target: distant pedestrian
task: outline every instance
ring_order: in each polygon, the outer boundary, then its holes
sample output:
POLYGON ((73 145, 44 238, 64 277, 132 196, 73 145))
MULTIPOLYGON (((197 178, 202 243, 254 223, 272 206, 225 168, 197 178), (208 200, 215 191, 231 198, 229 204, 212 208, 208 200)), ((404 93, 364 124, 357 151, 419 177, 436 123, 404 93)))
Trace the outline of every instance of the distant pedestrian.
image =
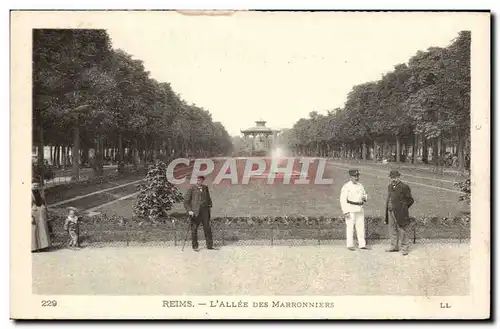
POLYGON ((391 246, 386 252, 396 252, 400 250, 399 244, 401 244, 401 250, 403 255, 408 255, 409 251, 409 233, 411 221, 409 215, 409 208, 413 205, 414 201, 409 186, 400 181, 400 173, 396 170, 391 170, 389 174, 391 181, 388 187, 388 193, 386 203, 386 217, 385 221, 388 226, 391 246))
POLYGON ((365 238, 365 222, 363 205, 367 202, 367 194, 363 186, 359 181, 359 171, 353 169, 349 171, 350 181, 345 184, 341 189, 340 200, 342 211, 345 217, 346 225, 346 240, 347 248, 352 251, 355 251, 353 238, 354 230, 354 226, 356 229, 357 237, 359 248, 362 249, 367 250, 365 238))
POLYGON ((197 233, 199 225, 202 224, 206 241, 207 249, 212 250, 216 250, 213 246, 213 240, 210 222, 212 202, 210 195, 208 186, 203 184, 205 178, 201 176, 197 178, 197 183, 189 188, 184 198, 184 206, 190 217, 191 222, 192 244, 192 249, 199 252, 199 247, 197 233))
POLYGON ((79 232, 79 218, 76 214, 77 209, 73 207, 69 207, 68 209, 69 213, 65 221, 64 226, 64 230, 68 233, 70 240, 69 247, 73 249, 80 249, 79 232))

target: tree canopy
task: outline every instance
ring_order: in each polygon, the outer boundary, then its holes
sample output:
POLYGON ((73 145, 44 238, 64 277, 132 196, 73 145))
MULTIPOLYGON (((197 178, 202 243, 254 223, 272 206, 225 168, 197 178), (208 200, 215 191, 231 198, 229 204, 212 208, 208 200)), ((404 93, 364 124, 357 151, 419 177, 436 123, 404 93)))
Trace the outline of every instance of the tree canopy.
MULTIPOLYGON (((33 34, 33 141, 40 148, 50 144, 66 151, 71 148, 73 154, 82 154, 82 161, 86 160, 90 148, 96 149, 96 158, 103 158, 104 149, 117 149, 113 155, 123 160, 124 148, 131 149, 137 159, 153 158, 162 154, 166 156, 205 156, 230 153, 232 146, 231 139, 221 122, 214 122, 208 111, 181 98, 168 82, 159 82, 151 78, 142 61, 123 51, 112 49, 110 37, 105 30, 91 29, 34 29, 33 34)), ((79 162, 79 157, 73 157, 79 162)))
POLYGON ((327 111, 327 115, 311 112, 308 118, 303 118, 297 121, 291 130, 286 133, 289 147, 301 154, 328 155, 367 158, 368 148, 373 150, 374 158, 390 151, 390 146, 396 144, 398 161, 401 149, 416 154, 419 147, 423 163, 427 161, 427 146, 435 149, 434 158, 443 157, 445 146, 454 145, 460 158, 460 166, 464 165, 464 155, 467 151, 465 141, 470 139, 470 49, 471 35, 470 31, 462 31, 446 48, 433 47, 425 51, 419 51, 405 64, 395 65, 394 69, 383 76, 380 80, 356 85, 347 96, 344 108, 327 111))

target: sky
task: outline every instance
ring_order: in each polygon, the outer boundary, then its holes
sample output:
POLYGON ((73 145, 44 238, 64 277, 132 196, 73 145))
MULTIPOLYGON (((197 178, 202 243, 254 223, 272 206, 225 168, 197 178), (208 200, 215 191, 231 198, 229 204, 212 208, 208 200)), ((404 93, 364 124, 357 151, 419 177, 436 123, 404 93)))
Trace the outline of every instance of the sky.
POLYGON ((266 120, 267 126, 278 129, 291 128, 296 121, 314 111, 321 113, 344 105, 347 95, 354 85, 377 80, 400 63, 406 62, 419 50, 425 50, 433 46, 445 47, 457 36, 459 31, 467 29, 467 18, 465 13, 285 13, 261 13, 241 12, 228 16, 200 16, 184 15, 174 12, 133 12, 129 13, 110 13, 93 17, 93 26, 107 29, 112 41, 113 48, 122 50, 143 61, 147 71, 158 81, 171 83, 172 87, 185 100, 210 111, 214 121, 220 121, 232 137, 240 134, 240 130, 255 125, 256 120, 266 120))

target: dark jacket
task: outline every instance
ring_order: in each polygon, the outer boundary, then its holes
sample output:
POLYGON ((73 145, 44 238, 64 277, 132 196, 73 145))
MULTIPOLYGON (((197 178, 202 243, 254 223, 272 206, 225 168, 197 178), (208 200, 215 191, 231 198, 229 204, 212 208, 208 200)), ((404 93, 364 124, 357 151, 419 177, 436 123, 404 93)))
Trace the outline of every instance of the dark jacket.
POLYGON ((32 201, 35 205, 39 207, 43 205, 44 206, 46 206, 46 202, 40 190, 36 189, 32 189, 32 201))
POLYGON ((409 212, 408 209, 413 205, 414 201, 409 186, 402 182, 400 182, 393 187, 393 183, 391 182, 388 187, 388 194, 386 202, 386 218, 385 222, 388 223, 388 209, 389 199, 391 200, 392 208, 397 222, 399 226, 403 227, 407 226, 410 222, 409 212))
POLYGON ((202 206, 209 208, 213 207, 212 206, 212 202, 209 191, 208 186, 202 184, 202 189, 201 193, 198 186, 194 185, 189 188, 184 197, 184 206, 187 212, 193 211, 195 216, 199 216, 198 215, 202 206))

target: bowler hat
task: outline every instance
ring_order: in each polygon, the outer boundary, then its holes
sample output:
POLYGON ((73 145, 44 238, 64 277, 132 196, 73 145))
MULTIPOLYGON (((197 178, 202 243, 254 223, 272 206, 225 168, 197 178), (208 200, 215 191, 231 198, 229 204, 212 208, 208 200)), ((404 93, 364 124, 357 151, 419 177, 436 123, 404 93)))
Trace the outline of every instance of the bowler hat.
POLYGON ((350 169, 349 171, 349 175, 352 176, 359 176, 360 172, 359 174, 359 170, 354 169, 350 169))
POLYGON ((390 178, 400 177, 398 176, 400 176, 400 174, 398 170, 391 170, 389 174, 390 178))

